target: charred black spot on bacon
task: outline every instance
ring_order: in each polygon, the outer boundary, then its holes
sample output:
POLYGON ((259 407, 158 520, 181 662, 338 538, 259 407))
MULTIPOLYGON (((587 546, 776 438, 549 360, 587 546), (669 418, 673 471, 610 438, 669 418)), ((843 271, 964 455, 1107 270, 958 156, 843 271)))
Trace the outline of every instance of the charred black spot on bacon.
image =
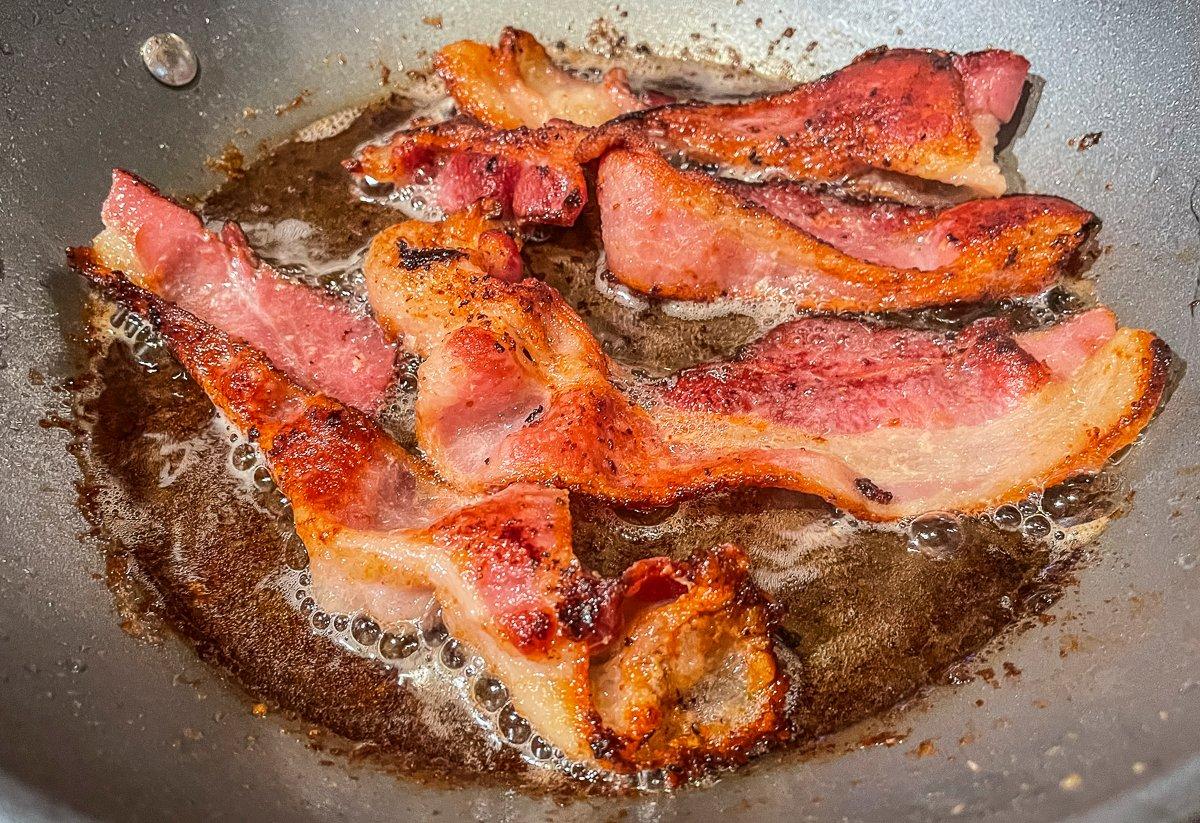
POLYGON ((854 483, 857 490, 867 499, 885 506, 893 500, 893 494, 881 488, 868 478, 861 477, 855 479, 854 483))
POLYGON ((536 536, 530 524, 524 521, 503 523, 497 535, 498 543, 503 546, 511 547, 524 554, 534 566, 544 559, 544 553, 537 547, 536 536))
POLYGON ((555 633, 556 622, 553 616, 537 608, 532 608, 506 615, 502 619, 512 638, 521 649, 532 651, 543 650, 547 648, 555 633))
MULTIPOLYGON (((602 728, 593 732, 589 738, 589 745, 594 756, 602 760, 610 760, 616 758, 620 753, 624 743, 619 736, 607 728, 602 728)), ((597 726, 600 720, 596 717, 597 726)))
POLYGON ((620 581, 601 577, 596 574, 575 569, 567 572, 560 587, 560 602, 558 608, 558 619, 570 638, 599 647, 607 644, 619 627, 620 614, 618 606, 623 590, 620 581))
POLYGON ((411 271, 427 268, 438 263, 447 263, 467 257, 466 253, 458 249, 446 248, 416 248, 409 245, 404 239, 397 241, 396 245, 399 255, 399 261, 402 267, 411 271))
POLYGON ((937 52, 934 57, 932 62, 935 67, 940 70, 947 70, 953 68, 953 59, 951 55, 945 52, 937 52))

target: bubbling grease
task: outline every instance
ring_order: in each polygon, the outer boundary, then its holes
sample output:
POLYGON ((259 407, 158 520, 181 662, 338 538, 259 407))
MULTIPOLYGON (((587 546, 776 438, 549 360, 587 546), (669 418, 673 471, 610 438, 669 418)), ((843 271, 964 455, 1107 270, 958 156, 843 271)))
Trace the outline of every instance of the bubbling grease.
POLYGON ((320 603, 311 595, 312 579, 306 568, 289 568, 281 572, 276 584, 289 602, 308 618, 314 632, 331 639, 345 652, 379 662, 389 667, 399 682, 427 685, 436 682, 451 691, 495 744, 509 747, 531 766, 561 769, 580 766, 568 761, 561 752, 533 733, 527 721, 516 712, 502 683, 490 675, 482 658, 447 633, 437 605, 433 602, 420 619, 395 623, 385 629, 368 614, 331 614, 321 610, 320 603))

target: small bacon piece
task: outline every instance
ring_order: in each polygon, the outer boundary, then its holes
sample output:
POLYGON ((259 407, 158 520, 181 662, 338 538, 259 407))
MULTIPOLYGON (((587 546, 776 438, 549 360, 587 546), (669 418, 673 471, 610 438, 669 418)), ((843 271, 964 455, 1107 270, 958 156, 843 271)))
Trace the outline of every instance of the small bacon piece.
POLYGON ((136 283, 262 349, 270 359, 310 388, 318 387, 347 404, 368 411, 375 410, 383 400, 393 377, 395 350, 371 318, 324 293, 284 278, 255 256, 239 226, 227 222, 219 235, 207 230, 196 215, 160 194, 155 188, 126 171, 114 170, 111 189, 101 212, 105 230, 92 241, 100 262, 131 277, 136 283))
POLYGON ((556 118, 587 126, 596 126, 621 114, 670 101, 662 95, 640 96, 630 90, 624 69, 610 69, 598 84, 586 81, 556 66, 542 45, 530 33, 512 28, 504 28, 497 47, 466 40, 447 45, 434 56, 433 64, 460 110, 495 128, 539 127, 556 118))
POLYGON ((572 225, 586 203, 587 187, 582 168, 573 157, 586 130, 564 121, 552 121, 537 129, 519 128, 503 132, 461 119, 396 133, 383 145, 369 144, 343 165, 354 175, 402 186, 417 184, 430 187, 439 208, 450 214, 488 200, 500 204, 502 217, 522 222, 567 226, 572 225))
POLYGON ((423 451, 442 477, 460 489, 483 490, 518 481, 549 483, 632 505, 659 505, 693 493, 731 486, 775 486, 815 494, 861 517, 883 521, 948 508, 972 512, 1013 500, 1080 470, 1096 469, 1144 428, 1161 397, 1170 355, 1150 332, 1118 328, 1109 311, 1098 309, 1044 331, 1014 336, 1003 324, 985 321, 952 338, 928 332, 894 330, 850 320, 802 320, 780 328, 733 360, 684 371, 666 383, 637 390, 637 404, 612 381, 610 364, 584 323, 555 290, 532 278, 516 282, 497 279, 451 244, 487 233, 487 222, 461 215, 441 225, 401 223, 376 235, 364 265, 369 293, 377 317, 425 359, 418 372, 417 437, 423 451), (399 253, 416 242, 428 243, 430 264, 412 267, 399 253), (474 219, 471 231, 450 233, 456 222, 474 219))
POLYGON ((607 738, 601 748, 626 761, 672 764, 682 772, 709 769, 712 763, 733 762, 781 735, 781 713, 787 690, 772 649, 770 611, 765 606, 762 595, 750 581, 748 557, 741 551, 725 545, 686 565, 687 591, 655 608, 644 608, 626 618, 626 629, 612 642, 607 653, 593 660, 589 681, 597 712, 624 734, 607 738), (727 688, 721 678, 732 677, 734 689, 727 688))
POLYGON ((870 312, 1034 294, 1046 289, 1075 259, 1093 221, 1093 214, 1055 197, 1021 196, 975 201, 939 211, 895 205, 855 204, 793 186, 743 184, 715 179, 701 172, 677 170, 655 152, 615 149, 600 161, 597 186, 607 267, 616 279, 633 289, 659 297, 689 300, 766 297, 786 300, 803 309, 870 312))
POLYGON ((625 116, 600 130, 589 153, 595 157, 607 141, 632 133, 651 137, 698 160, 754 169, 778 169, 797 179, 838 183, 856 180, 867 187, 900 175, 968 189, 976 195, 993 196, 1005 192, 1005 181, 993 159, 998 129, 1014 115, 1029 66, 1027 59, 1010 52, 993 50, 961 55, 937 51, 883 48, 867 52, 843 69, 789 91, 743 102, 718 104, 679 104, 625 116))
POLYGON ((682 775, 713 764, 740 762, 783 734, 783 698, 788 682, 776 664, 771 637, 772 610, 750 579, 743 551, 726 545, 681 563, 658 557, 633 564, 619 579, 605 579, 582 568, 573 553, 570 515, 566 492, 519 483, 480 499, 452 493, 395 443, 366 414, 303 387, 277 369, 261 353, 101 265, 93 249, 73 249, 72 264, 118 302, 154 323, 172 352, 232 424, 257 443, 278 486, 291 502, 297 532, 308 549, 314 592, 324 608, 350 613, 367 612, 386 625, 417 616, 432 594, 441 605, 448 630, 479 652, 506 686, 514 706, 544 738, 574 759, 621 771, 666 767, 682 775))

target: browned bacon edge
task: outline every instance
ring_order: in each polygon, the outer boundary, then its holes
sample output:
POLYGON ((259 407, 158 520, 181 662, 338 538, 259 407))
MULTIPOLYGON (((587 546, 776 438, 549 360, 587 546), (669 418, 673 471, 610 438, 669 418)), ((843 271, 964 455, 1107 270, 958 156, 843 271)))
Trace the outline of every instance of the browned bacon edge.
POLYGON ((771 214, 852 257, 878 265, 929 271, 952 264, 965 250, 995 242, 1004 231, 1019 227, 1046 216, 1077 217, 1090 235, 1099 225, 1097 217, 1061 197, 1021 193, 973 200, 949 206, 921 207, 883 199, 848 196, 827 186, 784 181, 752 183, 725 178, 720 181, 741 198, 767 210, 771 214))
MULTIPOLYGON (((774 214, 751 199, 759 194, 768 204, 781 205, 751 186, 723 182, 698 171, 679 171, 653 151, 618 149, 605 153, 599 165, 597 188, 607 268, 618 281, 640 292, 663 298, 704 301, 720 298, 768 298, 811 310, 873 312, 1040 293, 1073 264, 1094 220, 1092 214, 1060 198, 1021 196, 977 201, 947 210, 954 234, 944 244, 951 249, 949 261, 930 269, 881 265, 851 256, 774 214)), ((874 212, 847 214, 849 221, 870 219, 874 212)), ((854 231, 870 231, 855 224, 854 231)))
POLYGON ((496 47, 465 40, 445 46, 434 56, 433 64, 460 110, 489 125, 499 128, 538 127, 553 119, 565 120, 587 126, 596 126, 620 114, 671 101, 669 97, 656 94, 637 95, 629 88, 625 72, 619 68, 610 69, 598 84, 581 79, 555 65, 542 45, 528 32, 505 27, 496 47))

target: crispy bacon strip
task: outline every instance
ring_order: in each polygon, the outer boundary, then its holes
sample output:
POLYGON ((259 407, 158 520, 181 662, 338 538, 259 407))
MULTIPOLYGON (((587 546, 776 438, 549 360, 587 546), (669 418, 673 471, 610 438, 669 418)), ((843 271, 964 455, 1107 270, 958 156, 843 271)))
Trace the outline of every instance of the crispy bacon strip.
POLYGON ((998 128, 1014 114, 1029 66, 1026 59, 1010 52, 993 50, 961 55, 938 51, 882 48, 865 53, 844 69, 786 92, 743 102, 719 104, 679 104, 628 115, 600 130, 587 154, 597 156, 608 141, 631 133, 650 136, 667 147, 682 150, 695 159, 752 169, 775 169, 801 180, 840 183, 855 181, 869 189, 898 175, 963 188, 977 195, 993 196, 1005 192, 1005 182, 993 158, 998 128))
POLYGON ((369 316, 324 293, 286 279, 257 259, 237 224, 227 223, 219 234, 207 230, 195 214, 160 194, 154 187, 127 172, 114 169, 111 189, 101 212, 105 230, 93 241, 97 256, 106 267, 126 272, 137 284, 250 342, 309 388, 319 387, 342 402, 367 411, 375 410, 383 400, 393 377, 395 350, 369 316))
POLYGON ((354 175, 401 186, 420 185, 429 187, 438 207, 447 214, 462 211, 485 200, 499 203, 502 217, 519 221, 564 226, 572 225, 587 201, 587 188, 582 168, 573 156, 586 130, 564 121, 552 121, 536 129, 522 127, 502 132, 461 119, 396 133, 383 145, 369 144, 343 165, 354 175))
POLYGON ((539 127, 556 118, 587 126, 596 126, 621 114, 670 100, 662 95, 640 96, 630 90, 624 70, 618 68, 610 69, 598 84, 586 81, 556 66, 542 45, 530 33, 512 28, 504 28, 496 47, 465 40, 445 46, 434 56, 433 65, 461 111, 495 128, 539 127))
POLYGON ((807 438, 811 448, 856 468, 860 492, 875 503, 867 516, 899 516, 934 510, 976 510, 1010 502, 1080 471, 1099 469, 1114 452, 1129 444, 1149 421, 1162 398, 1171 357, 1168 347, 1149 331, 1117 329, 1114 315, 1101 307, 1042 331, 1010 336, 995 328, 970 328, 955 343, 968 351, 952 355, 943 341, 935 344, 941 353, 913 354, 923 348, 906 335, 885 332, 880 341, 888 351, 853 349, 864 333, 852 325, 827 329, 783 327, 726 369, 721 363, 679 376, 686 389, 664 392, 659 401, 683 412, 674 422, 678 440, 704 449, 714 438, 766 448, 793 448, 807 438), (733 390, 729 395, 716 386, 744 381, 747 389, 764 380, 763 392, 733 390), (818 407, 822 400, 839 403, 841 414, 818 407), (993 372, 992 379, 964 373, 975 369, 993 372), (731 411, 727 416, 713 410, 724 402, 731 411), (694 393, 715 392, 701 403, 694 393), (909 362, 897 370, 896 353, 909 362), (818 366, 795 368, 797 360, 818 366))
POLYGON ((927 271, 960 266, 973 255, 987 255, 1015 237, 1024 241, 1008 246, 1003 259, 1030 251, 1046 254, 1037 244, 1043 233, 1057 255, 1048 261, 1058 266, 1077 252, 1085 236, 1097 223, 1094 215, 1069 201, 1048 195, 1008 195, 998 198, 973 200, 949 207, 919 207, 887 200, 850 198, 795 182, 753 184, 727 179, 722 183, 741 197, 851 257, 891 268, 927 271))
POLYGON ((417 615, 431 594, 441 603, 448 630, 480 652, 507 688, 514 706, 544 738, 575 759, 622 771, 663 766, 681 773, 713 763, 739 762, 782 734, 785 678, 776 665, 770 633, 772 618, 767 602, 749 580, 744 552, 726 545, 681 564, 660 557, 635 563, 618 579, 604 579, 582 568, 572 551, 570 515, 565 491, 518 484, 481 499, 459 496, 438 483, 364 413, 302 387, 273 366, 264 355, 102 266, 91 248, 71 251, 72 264, 119 302, 153 322, 177 358, 234 426, 257 443, 277 484, 292 504, 297 532, 308 549, 314 589, 325 608, 353 613, 363 609, 386 624, 417 615))
POLYGON ((636 290, 660 297, 689 300, 766 297, 786 300, 803 309, 872 312, 1038 293, 1048 287, 1075 258, 1093 220, 1092 214, 1058 197, 1021 196, 975 201, 939 211, 897 205, 857 204, 792 186, 739 184, 715 179, 701 172, 677 170, 655 152, 619 149, 607 153, 600 162, 597 187, 607 265, 614 278, 636 290))
POLYGON ((881 521, 946 508, 974 511, 1018 498, 1080 470, 1097 468, 1147 423, 1161 396, 1170 353, 1150 332, 1117 328, 1112 313, 1101 309, 1034 334, 1013 336, 1005 327, 984 323, 952 340, 924 332, 896 332, 850 320, 802 320, 780 329, 733 362, 686 371, 666 385, 638 391, 639 405, 614 385, 610 364, 586 325, 551 287, 530 279, 511 283, 491 276, 462 249, 445 247, 497 229, 473 215, 435 225, 402 222, 375 238, 364 266, 371 303, 386 328, 426 358, 418 374, 417 439, 440 475, 459 488, 481 490, 520 481, 547 482, 630 504, 661 504, 698 491, 734 485, 778 486, 816 494, 857 515, 881 521), (444 252, 412 266, 398 251, 421 243, 444 252), (450 238, 447 226, 470 224, 450 238))

